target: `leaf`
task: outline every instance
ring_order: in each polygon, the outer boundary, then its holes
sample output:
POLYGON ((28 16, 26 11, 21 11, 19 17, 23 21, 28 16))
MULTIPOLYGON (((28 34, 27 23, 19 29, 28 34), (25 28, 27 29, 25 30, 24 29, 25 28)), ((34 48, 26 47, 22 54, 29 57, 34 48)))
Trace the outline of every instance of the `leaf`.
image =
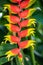
POLYGON ((15 45, 12 45, 8 43, 0 45, 0 56, 6 55, 5 54, 7 51, 17 47, 16 43, 15 45))
POLYGON ((4 64, 4 63, 8 62, 7 58, 6 57, 2 57, 1 59, 0 57, 0 65, 4 64))

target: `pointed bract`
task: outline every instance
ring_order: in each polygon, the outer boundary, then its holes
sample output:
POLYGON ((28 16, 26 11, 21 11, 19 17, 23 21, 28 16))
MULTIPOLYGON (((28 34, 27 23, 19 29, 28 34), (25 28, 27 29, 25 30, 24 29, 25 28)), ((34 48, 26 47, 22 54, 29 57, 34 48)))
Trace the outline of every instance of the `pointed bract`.
POLYGON ((16 32, 16 33, 20 31, 20 28, 18 26, 11 24, 5 24, 5 25, 8 29, 8 30, 12 32, 16 32))
POLYGON ((12 44, 16 44, 21 40, 17 37, 12 35, 6 35, 5 37, 5 41, 9 41, 11 45, 12 44))
POLYGON ((12 15, 7 15, 3 17, 8 20, 9 23, 16 24, 20 22, 20 18, 16 16, 12 15))

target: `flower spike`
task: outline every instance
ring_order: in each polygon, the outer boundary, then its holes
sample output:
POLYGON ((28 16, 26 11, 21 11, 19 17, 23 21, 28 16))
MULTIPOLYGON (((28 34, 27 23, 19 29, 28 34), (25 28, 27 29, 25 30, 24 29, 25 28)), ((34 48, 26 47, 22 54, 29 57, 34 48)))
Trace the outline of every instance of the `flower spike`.
POLYGON ((3 25, 7 27, 7 29, 13 34, 8 34, 6 35, 4 41, 5 39, 5 44, 8 40, 10 43, 11 44, 15 45, 16 43, 17 47, 17 48, 12 49, 6 52, 5 55, 7 55, 8 60, 8 62, 13 55, 15 58, 16 54, 18 57, 17 58, 18 62, 19 60, 21 65, 23 65, 21 63, 23 60, 23 55, 22 50, 30 47, 31 45, 34 49, 34 45, 36 44, 34 44, 36 41, 29 39, 31 40, 28 39, 24 41, 20 40, 24 37, 27 37, 33 35, 34 35, 35 31, 35 28, 34 27, 35 27, 36 19, 32 18, 33 19, 28 18, 38 9, 36 8, 32 8, 28 9, 31 5, 35 3, 36 0, 9 0, 13 3, 16 3, 14 5, 12 4, 5 4, 4 7, 4 12, 7 8, 9 12, 7 13, 10 15, 6 15, 2 18, 4 18, 10 23, 8 24, 3 25), (25 30, 22 28, 26 27, 25 30), (33 27, 31 25, 35 26, 33 27), (15 34, 16 34, 16 35, 15 36, 15 34))

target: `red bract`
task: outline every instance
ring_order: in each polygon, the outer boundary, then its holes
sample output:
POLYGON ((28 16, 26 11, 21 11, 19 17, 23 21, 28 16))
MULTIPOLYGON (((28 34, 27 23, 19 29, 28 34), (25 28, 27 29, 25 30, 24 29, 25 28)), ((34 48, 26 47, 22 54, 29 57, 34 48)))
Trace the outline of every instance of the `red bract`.
POLYGON ((20 8, 19 7, 14 5, 10 5, 10 9, 12 13, 16 14, 20 12, 20 8))
POLYGON ((36 29, 32 28, 31 28, 24 30, 18 33, 18 34, 21 38, 24 37, 32 35, 34 35, 35 32, 33 31, 36 29))
POLYGON ((11 41, 16 43, 20 41, 20 39, 18 37, 14 36, 10 36, 11 41))
POLYGON ((5 24, 6 27, 7 25, 8 30, 12 32, 19 32, 20 30, 21 29, 17 26, 12 24, 5 24))
POLYGON ((11 50, 12 53, 17 55, 20 51, 20 49, 19 48, 15 48, 11 50))
POLYGON ((18 24, 21 26, 19 27, 23 28, 21 27, 26 27, 28 24, 29 20, 24 20, 18 24))
POLYGON ((23 41, 19 43, 19 47, 23 49, 27 48, 34 45, 35 41, 33 40, 25 40, 27 41, 23 41))
POLYGON ((7 19, 9 23, 16 24, 20 22, 20 18, 16 16, 12 15, 7 15, 3 17, 7 19))
POLYGON ((20 30, 20 28, 19 27, 15 25, 11 25, 11 28, 12 32, 19 32, 20 30))
POLYGON ((21 2, 20 7, 22 8, 26 8, 29 4, 30 0, 23 0, 25 1, 21 2))
POLYGON ((12 16, 11 14, 10 19, 10 20, 12 24, 16 24, 16 23, 20 22, 20 18, 16 16, 12 16))
POLYGON ((24 30, 22 31, 17 34, 21 37, 25 37, 27 35, 28 31, 29 30, 24 30))
POLYGON ((10 35, 6 35, 5 38, 5 40, 10 42, 12 44, 16 44, 21 40, 16 36, 10 35))
POLYGON ((19 47, 23 49, 28 45, 28 40, 24 41, 19 43, 19 47))
POLYGON ((22 18, 24 18, 28 16, 29 12, 29 10, 24 10, 23 12, 19 13, 19 16, 22 18))

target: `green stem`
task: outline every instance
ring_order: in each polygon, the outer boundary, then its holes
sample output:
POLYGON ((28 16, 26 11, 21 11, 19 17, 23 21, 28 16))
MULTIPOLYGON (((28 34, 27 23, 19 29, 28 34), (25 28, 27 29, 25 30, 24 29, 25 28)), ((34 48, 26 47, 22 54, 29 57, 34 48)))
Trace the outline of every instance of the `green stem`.
POLYGON ((19 61, 18 56, 16 56, 16 64, 18 65, 22 65, 22 61, 21 63, 20 60, 19 61))
POLYGON ((13 57, 11 60, 11 65, 13 65, 13 57))
POLYGON ((31 55, 32 61, 32 65, 36 65, 35 59, 34 50, 32 46, 30 47, 31 55))

